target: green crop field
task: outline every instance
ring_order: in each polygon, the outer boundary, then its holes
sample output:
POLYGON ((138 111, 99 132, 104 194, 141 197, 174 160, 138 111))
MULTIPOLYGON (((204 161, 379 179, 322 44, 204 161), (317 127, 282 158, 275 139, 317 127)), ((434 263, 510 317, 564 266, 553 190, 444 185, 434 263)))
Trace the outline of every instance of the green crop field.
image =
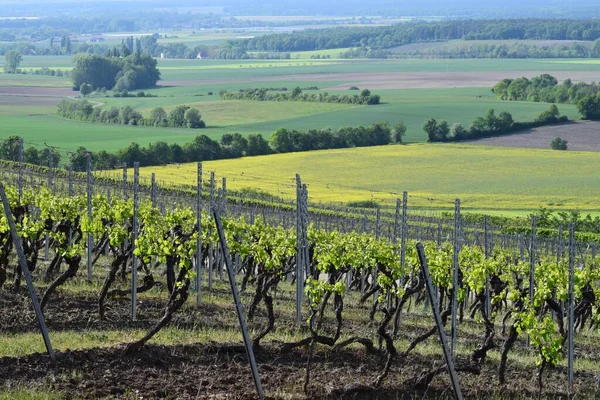
MULTIPOLYGON (((452 144, 412 144, 285 154, 206 162, 202 163, 204 171, 215 171, 217 177, 227 177, 228 188, 234 189, 251 188, 290 198, 295 196, 294 176, 298 172, 307 185, 311 201, 342 204, 352 201, 372 199, 391 206, 404 190, 409 192, 411 206, 452 209, 455 197, 461 199, 463 209, 513 215, 545 207, 556 209, 577 209, 595 212, 600 211, 600 205, 597 200, 600 195, 600 160, 597 153, 486 147, 452 144)), ((172 166, 141 168, 141 176, 150 176, 154 171, 159 181, 196 184, 196 164, 172 166)))
MULTIPOLYGON (((103 150, 114 151, 135 142, 145 145, 156 140, 184 144, 201 133, 218 140, 224 133, 260 133, 267 137, 280 127, 301 130, 363 125, 386 121, 392 124, 402 120, 408 127, 405 141, 415 143, 427 140, 421 126, 430 118, 466 125, 489 109, 511 112, 516 121, 530 120, 549 107, 546 103, 504 102, 495 99, 488 87, 453 87, 439 77, 440 88, 400 89, 370 88, 382 97, 382 104, 375 106, 288 102, 220 101, 218 91, 260 87, 302 87, 317 86, 319 90, 340 94, 356 94, 338 87, 356 82, 373 73, 470 72, 537 71, 541 72, 564 71, 595 73, 600 65, 597 60, 366 60, 337 61, 300 60, 159 60, 164 86, 146 91, 159 97, 130 98, 91 97, 105 107, 130 105, 147 115, 153 107, 162 106, 168 111, 180 103, 198 107, 208 127, 201 130, 103 125, 68 120, 57 117, 52 102, 60 99, 0 96, 0 136, 22 135, 26 142, 41 146, 45 143, 59 147, 65 155, 82 145, 93 151, 103 150)), ((233 188, 239 183, 280 194, 290 189, 280 183, 301 171, 311 187, 311 197, 320 201, 346 201, 374 197, 392 203, 393 194, 409 189, 420 206, 430 205, 427 197, 441 200, 440 206, 449 206, 455 196, 461 197, 469 209, 498 210, 511 213, 546 206, 583 209, 597 211, 594 201, 598 193, 587 188, 598 187, 594 174, 598 166, 597 155, 590 153, 559 154, 541 151, 512 149, 485 149, 460 146, 410 146, 358 149, 224 161, 213 164, 219 174, 231 176, 233 188), (244 183, 238 179, 242 171, 261 179, 244 183)), ((46 86, 69 87, 69 81, 62 78, 0 74, 0 85, 46 86)), ((71 57, 25 57, 22 67, 37 68, 47 65, 64 68, 71 65, 71 57)), ((161 172, 163 180, 189 180, 183 169, 174 170, 170 167, 161 172)), ((572 118, 580 117, 573 105, 559 105, 560 111, 572 118)), ((389 80, 402 79, 400 75, 393 75, 389 80)))
MULTIPOLYGON (((10 112, 0 112, 0 135, 17 134, 32 142, 45 142, 65 149, 74 150, 80 145, 92 150, 103 150, 113 151, 126 146, 135 141, 144 145, 158 140, 181 143, 188 142, 201 133, 217 140, 222 134, 236 132, 244 134, 260 133, 267 138, 280 127, 301 130, 367 125, 383 121, 394 123, 402 120, 408 128, 405 140, 411 142, 424 142, 427 138, 421 127, 428 118, 447 120, 451 124, 457 122, 467 125, 476 117, 484 115, 488 109, 493 108, 498 112, 510 111, 516 120, 530 120, 549 107, 545 104, 497 101, 486 89, 423 89, 374 91, 381 94, 385 104, 374 106, 354 106, 341 104, 286 102, 223 101, 216 96, 191 96, 188 87, 153 90, 159 97, 162 90, 172 93, 165 97, 139 98, 92 98, 93 101, 105 103, 105 107, 130 105, 148 116, 152 108, 160 106, 168 110, 180 103, 198 107, 209 128, 200 130, 142 127, 97 124, 67 120, 54 115, 53 106, 38 107, 23 105, 15 105, 10 112)), ((575 106, 561 105, 559 109, 573 119, 578 117, 575 106)), ((290 82, 269 82, 258 86, 267 85, 280 86, 290 82)), ((194 91, 206 94, 206 88, 194 87, 194 91)), ((208 87, 218 91, 222 85, 209 85, 208 87)))

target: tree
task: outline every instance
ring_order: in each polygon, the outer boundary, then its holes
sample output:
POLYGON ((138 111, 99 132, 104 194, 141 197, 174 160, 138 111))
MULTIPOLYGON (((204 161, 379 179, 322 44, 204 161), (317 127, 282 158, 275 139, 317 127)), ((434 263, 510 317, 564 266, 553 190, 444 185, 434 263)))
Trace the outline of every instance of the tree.
POLYGON ((21 137, 14 135, 12 135, 0 142, 0 158, 3 159, 13 161, 19 161, 19 152, 21 137))
POLYGON ((447 121, 442 121, 438 123, 435 119, 430 119, 423 125, 423 130, 427 133, 429 142, 443 142, 447 140, 450 132, 450 128, 447 121))
POLYGON ((508 132, 512 127, 514 123, 514 121, 512 115, 508 112, 504 111, 499 114, 496 123, 497 121, 497 126, 500 132, 508 132))
POLYGON ((535 118, 534 122, 539 124, 552 123, 558 122, 560 119, 560 113, 558 108, 555 104, 551 104, 550 108, 546 111, 543 112, 535 118))
POLYGON ((39 153, 38 149, 33 146, 30 146, 24 150, 24 162, 26 163, 39 165, 40 161, 39 153))
POLYGON ((93 90, 91 85, 87 83, 82 83, 80 86, 80 92, 83 97, 85 97, 90 94, 91 94, 93 90))
POLYGON ((86 155, 88 151, 85 147, 81 146, 74 152, 70 156, 70 162, 72 167, 74 171, 86 171, 87 167, 87 162, 86 155))
POLYGON ((554 150, 567 150, 567 140, 565 140, 559 137, 554 138, 551 143, 551 148, 554 150))
POLYGON ((52 163, 55 167, 60 164, 61 157, 59 153, 58 153, 54 150, 50 148, 46 147, 39 152, 39 163, 40 165, 49 166, 50 164, 50 159, 52 156, 52 163))
POLYGON ((223 158, 235 158, 240 157, 246 154, 248 147, 248 140, 238 133, 232 134, 224 134, 221 139, 221 146, 223 150, 223 158))
POLYGON ((437 128, 437 122, 434 118, 430 119, 424 124, 423 129, 427 134, 428 136, 428 142, 434 142, 438 141, 437 138, 436 134, 437 128))
POLYGON ((448 122, 444 120, 438 123, 437 132, 437 137, 440 139, 438 140, 443 142, 447 140, 450 130, 450 128, 448 122))
POLYGON ((191 107, 184 105, 177 105, 169 114, 169 125, 175 127, 186 127, 186 122, 185 113, 191 107))
POLYGON ((584 117, 586 119, 592 120, 596 120, 600 119, 600 93, 593 95, 589 95, 584 97, 577 103, 577 107, 579 111, 584 117))
POLYGON ((403 138, 407 130, 407 128, 405 124, 401 121, 400 121, 392 127, 391 134, 391 142, 394 143, 403 143, 403 138))
POLYGON ((455 123, 455 125, 454 123, 450 129, 449 138, 449 139, 454 140, 463 140, 468 138, 468 133, 467 129, 465 129, 463 125, 459 123, 455 123))
POLYGON ((120 149, 117 153, 118 158, 124 163, 128 166, 132 167, 134 162, 138 162, 143 163, 144 159, 142 149, 138 143, 132 142, 128 147, 120 149))
POLYGON ((596 39, 593 44, 592 46, 591 53, 592 57, 598 58, 599 56, 600 58, 600 39, 596 39))
POLYGON ((18 68, 22 60, 22 54, 17 51, 12 50, 5 53, 5 61, 4 72, 8 74, 13 74, 18 72, 18 68))
POLYGON ((250 156, 270 154, 272 151, 267 141, 263 138, 261 134, 250 134, 248 137, 248 143, 247 148, 246 155, 250 156))
POLYGON ((152 123, 153 126, 167 126, 168 124, 166 111, 161 107, 157 107, 151 110, 150 119, 152 123))
POLYGON ((292 152, 296 150, 294 143, 292 139, 292 133, 284 128, 279 128, 272 134, 269 140, 271 148, 278 153, 283 153, 292 152))
POLYGON ((185 111, 184 117, 186 122, 187 127, 193 129, 203 128, 205 127, 205 123, 201 120, 201 116, 198 109, 194 108, 189 108, 189 109, 185 111))

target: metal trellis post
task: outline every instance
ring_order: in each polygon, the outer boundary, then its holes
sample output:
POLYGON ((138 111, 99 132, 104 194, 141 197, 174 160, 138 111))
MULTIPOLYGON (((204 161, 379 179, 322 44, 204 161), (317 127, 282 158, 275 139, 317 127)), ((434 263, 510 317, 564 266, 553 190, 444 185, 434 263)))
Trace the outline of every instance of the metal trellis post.
MULTIPOLYGON (((133 230, 132 235, 133 245, 132 247, 134 252, 136 248, 136 241, 138 237, 139 223, 138 219, 139 211, 139 163, 135 161, 134 166, 133 203, 134 203, 133 226, 133 230)), ((137 274, 138 258, 134 253, 132 263, 131 293, 131 316, 133 321, 135 321, 137 317, 137 274)))

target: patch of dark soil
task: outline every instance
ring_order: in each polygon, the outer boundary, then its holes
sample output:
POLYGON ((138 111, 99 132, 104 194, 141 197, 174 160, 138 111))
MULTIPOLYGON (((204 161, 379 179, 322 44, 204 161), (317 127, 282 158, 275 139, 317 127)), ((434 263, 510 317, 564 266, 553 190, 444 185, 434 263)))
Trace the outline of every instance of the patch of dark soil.
MULTIPOLYGON (((102 398, 117 397, 182 399, 203 398, 252 399, 256 396, 245 352, 241 346, 204 345, 197 344, 182 346, 147 346, 137 354, 128 357, 123 354, 124 346, 59 352, 55 364, 46 355, 34 354, 18 358, 0 358, 0 386, 45 386, 62 392, 68 397, 102 398)), ((308 395, 302 394, 307 353, 302 350, 281 355, 277 344, 263 346, 256 354, 263 386, 269 398, 354 399, 386 399, 451 398, 452 392, 446 373, 436 377, 427 392, 419 392, 406 383, 417 373, 441 365, 441 356, 410 356, 402 368, 394 368, 384 386, 376 390, 370 385, 382 366, 384 359, 353 348, 335 352, 317 351, 312 361, 311 382, 308 395)), ((491 363, 478 375, 459 373, 464 398, 537 398, 533 376, 535 371, 512 369, 508 376, 508 386, 498 386, 494 367, 491 363)), ((565 372, 562 368, 547 372, 548 387, 542 398, 566 398, 565 372)), ((577 376, 579 398, 586 398, 594 386, 594 378, 590 373, 577 376)))
MULTIPOLYGON (((131 301, 127 298, 120 298, 110 299, 107 306, 106 319, 100 320, 98 312, 98 297, 91 294, 82 295, 64 294, 59 290, 49 303, 44 314, 49 331, 59 331, 93 329, 104 330, 148 329, 152 326, 162 317, 167 300, 153 300, 143 299, 138 302, 137 318, 135 322, 131 321, 130 314, 131 301)), ((25 293, 19 293, 4 291, 0 293, 0 312, 2 316, 0 323, 0 332, 9 333, 17 333, 37 331, 38 327, 30 300, 25 293)), ((184 329, 209 326, 234 327, 236 320, 225 315, 229 311, 215 305, 203 303, 198 307, 185 307, 183 312, 176 314, 171 325, 184 329)))

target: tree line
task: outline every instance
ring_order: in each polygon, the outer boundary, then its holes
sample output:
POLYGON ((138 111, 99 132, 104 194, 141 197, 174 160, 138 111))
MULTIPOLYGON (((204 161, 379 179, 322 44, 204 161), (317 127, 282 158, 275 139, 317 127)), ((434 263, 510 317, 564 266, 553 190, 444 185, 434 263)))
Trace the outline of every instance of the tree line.
POLYGON ((423 57, 454 58, 481 58, 504 59, 541 58, 600 58, 600 38, 590 44, 573 41, 570 45, 561 44, 539 45, 517 42, 510 44, 504 44, 470 43, 466 41, 456 46, 427 48, 408 51, 392 52, 384 50, 374 51, 365 48, 348 51, 341 54, 342 58, 380 58, 423 57))
MULTIPOLYGON (((600 20, 540 19, 498 19, 494 20, 461 20, 434 22, 410 22, 389 26, 339 27, 262 35, 249 39, 233 39, 217 45, 201 45, 189 46, 183 43, 158 43, 158 34, 148 35, 138 39, 140 51, 157 57, 161 54, 168 58, 195 58, 200 54, 203 58, 224 59, 275 58, 289 58, 289 52, 341 48, 352 48, 344 53, 345 58, 383 58, 398 57, 389 49, 406 44, 452 40, 554 40, 593 41, 600 38, 600 20)), ((535 57, 589 57, 597 54, 599 43, 590 48, 577 43, 565 49, 561 44, 542 47, 520 44, 516 45, 497 45, 493 47, 467 45, 462 49, 438 49, 424 50, 422 55, 436 55, 442 57, 520 58, 535 57)), ((41 48, 30 43, 14 43, 0 46, 0 55, 11 49, 24 54, 74 54, 80 52, 102 55, 109 49, 106 45, 95 43, 71 43, 61 30, 62 39, 60 45, 49 40, 49 45, 41 48)), ((135 52, 134 46, 129 46, 129 52, 135 52)))
MULTIPOLYGON (((185 105, 178 105, 168 113, 161 107, 157 107, 152 110, 149 117, 145 117, 129 105, 125 106, 121 108, 113 107, 107 110, 99 107, 94 107, 88 100, 62 100, 57 107, 57 114, 65 118, 89 122, 138 126, 172 127, 198 129, 206 126, 198 109, 185 105)), ((82 94, 88 91, 83 84, 81 90, 82 94)))
MULTIPOLYGON (((134 162, 139 162, 141 166, 146 166, 205 161, 282 153, 326 149, 383 145, 391 143, 401 143, 406 130, 405 125, 400 122, 391 128, 387 123, 378 123, 368 127, 350 127, 337 130, 325 129, 302 132, 283 128, 276 130, 268 141, 260 134, 252 134, 245 137, 238 133, 224 134, 219 141, 212 139, 205 135, 199 135, 194 140, 183 145, 166 143, 162 141, 151 143, 145 147, 134 143, 113 153, 102 151, 92 153, 92 161, 95 169, 115 169, 123 165, 132 166, 134 162)), ((85 152, 85 148, 80 148, 72 157, 81 157, 70 160, 75 170, 80 171, 86 170, 85 157, 78 155, 85 152)))
POLYGON ((528 122, 515 122, 512 116, 509 112, 501 112, 497 116, 494 109, 489 109, 485 116, 476 118, 466 129, 462 124, 456 123, 450 126, 447 121, 438 121, 435 119, 430 119, 424 124, 423 129, 426 133, 428 137, 428 142, 451 142, 469 140, 473 140, 503 135, 523 130, 546 125, 568 122, 568 116, 561 116, 557 106, 553 103, 549 109, 543 112, 532 121, 528 122))
MULTIPOLYGON (((401 121, 391 128, 387 123, 377 123, 367 127, 362 126, 341 128, 337 130, 328 129, 312 130, 303 132, 281 128, 274 132, 268 142, 261 134, 251 134, 246 137, 238 133, 224 134, 218 142, 205 135, 196 136, 193 141, 182 145, 160 141, 143 146, 135 142, 113 153, 103 150, 91 153, 92 168, 96 170, 104 170, 120 168, 124 165, 131 167, 134 162, 139 162, 141 166, 166 165, 164 164, 195 162, 292 152, 340 148, 373 146, 394 143, 401 143, 407 127, 401 121)), ((54 165, 59 165, 60 155, 49 147, 40 151, 35 146, 28 146, 24 152, 24 162, 34 164, 49 165, 50 152, 54 153, 54 165)), ((0 143, 0 158, 18 162, 18 136, 11 136, 0 143)), ((87 149, 81 145, 75 152, 70 154, 68 161, 74 171, 85 171, 87 149)))
POLYGON ((340 27, 324 29, 299 31, 291 33, 262 35, 249 39, 228 41, 226 46, 242 48, 246 51, 287 52, 356 47, 365 47, 371 49, 388 49, 398 46, 413 43, 462 39, 469 40, 577 40, 593 41, 600 38, 600 20, 576 20, 558 19, 554 20, 536 19, 508 19, 504 20, 474 20, 404 23, 391 26, 355 28, 340 27))
POLYGON ((402 143, 402 138, 406 131, 406 127, 401 121, 393 127, 386 123, 376 123, 370 126, 346 127, 337 130, 327 129, 315 129, 304 132, 282 128, 279 129, 272 134, 269 142, 273 152, 278 153, 298 152, 327 149, 333 149, 359 147, 366 147, 390 144, 391 143, 402 143))
POLYGON ((570 79, 565 80, 562 84, 559 84, 556 78, 548 74, 543 74, 530 80, 524 77, 515 79, 504 79, 495 85, 492 90, 498 99, 512 101, 524 101, 569 104, 575 104, 582 115, 587 119, 600 119, 600 84, 593 82, 588 84, 584 82, 573 83, 570 79))
POLYGON ((350 95, 342 95, 330 94, 326 92, 312 93, 304 93, 300 87, 296 87, 291 91, 283 90, 270 90, 266 88, 246 89, 241 89, 236 92, 232 92, 223 90, 219 93, 222 100, 243 100, 266 101, 298 101, 313 102, 336 103, 368 105, 375 105, 380 104, 380 96, 372 93, 367 89, 362 90, 360 94, 350 95))

